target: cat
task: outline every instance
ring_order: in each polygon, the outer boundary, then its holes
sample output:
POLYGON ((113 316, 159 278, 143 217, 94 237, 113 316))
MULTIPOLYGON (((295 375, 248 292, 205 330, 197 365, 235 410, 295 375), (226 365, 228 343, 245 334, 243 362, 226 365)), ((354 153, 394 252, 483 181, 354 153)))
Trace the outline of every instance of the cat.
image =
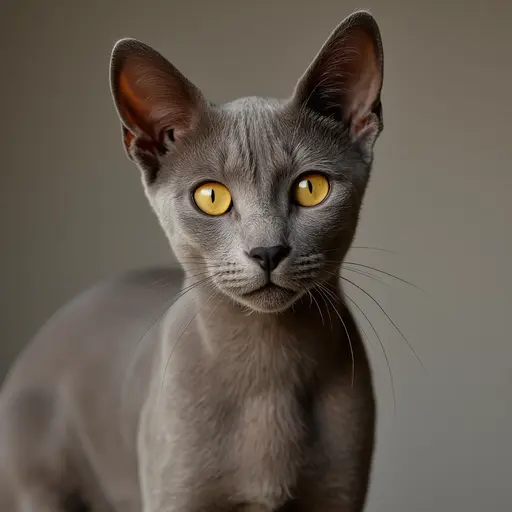
POLYGON ((214 512, 231 511, 360 512, 365 505, 374 448, 375 406, 371 372, 361 339, 340 288, 338 272, 353 239, 372 164, 374 144, 383 127, 381 100, 383 53, 379 26, 369 13, 362 11, 351 14, 335 29, 285 101, 247 98, 216 106, 156 50, 130 38, 117 42, 111 57, 111 87, 128 156, 139 166, 145 192, 183 270, 164 268, 135 271, 103 283, 75 299, 44 326, 13 367, 0 396, 0 510, 8 512, 214 512))

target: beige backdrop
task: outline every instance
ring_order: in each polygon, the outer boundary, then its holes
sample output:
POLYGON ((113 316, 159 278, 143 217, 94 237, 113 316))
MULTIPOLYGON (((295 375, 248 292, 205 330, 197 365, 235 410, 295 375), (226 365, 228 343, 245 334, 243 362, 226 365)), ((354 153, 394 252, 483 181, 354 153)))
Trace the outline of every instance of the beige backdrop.
POLYGON ((123 155, 118 124, 107 85, 110 48, 119 37, 137 37, 161 50, 215 102, 249 94, 285 96, 337 22, 355 8, 370 7, 381 24, 386 54, 384 101, 385 130, 377 146, 377 157, 357 243, 396 251, 354 250, 350 258, 415 280, 425 294, 386 278, 388 285, 357 274, 352 276, 383 304, 415 347, 426 369, 422 369, 408 347, 370 299, 354 288, 347 290, 372 320, 387 350, 394 379, 395 407, 385 359, 369 326, 361 322, 369 336, 380 406, 379 438, 369 512, 476 512, 512 509, 510 490, 512 413, 512 349, 509 325, 512 173, 510 158, 512 65, 510 27, 512 4, 504 2, 376 0, 359 4, 348 1, 201 1, 21 0, 1 3, 0 20, 1 268, 0 375, 40 324, 62 303, 90 283, 123 269, 171 260, 165 240, 143 197, 136 170, 123 155))

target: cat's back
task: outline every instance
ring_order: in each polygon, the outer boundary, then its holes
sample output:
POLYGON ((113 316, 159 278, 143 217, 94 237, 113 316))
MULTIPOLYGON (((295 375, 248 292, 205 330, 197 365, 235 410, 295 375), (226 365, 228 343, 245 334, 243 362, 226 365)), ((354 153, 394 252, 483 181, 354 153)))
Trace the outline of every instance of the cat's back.
POLYGON ((121 366, 124 360, 131 358, 138 342, 142 336, 151 337, 151 327, 156 327, 162 311, 173 302, 182 284, 182 272, 173 268, 152 268, 127 272, 98 284, 80 294, 55 313, 41 328, 15 362, 3 385, 2 396, 9 390, 35 385, 43 389, 51 388, 56 381, 88 372, 88 376, 99 375, 103 369, 111 373, 115 366, 121 366))
MULTIPOLYGON (((119 474, 119 483, 114 482, 113 487, 124 481, 123 471, 134 473, 135 448, 134 440, 141 406, 144 399, 162 314, 174 301, 182 285, 182 272, 168 267, 128 272, 100 284, 78 296, 54 315, 42 328, 15 362, 0 391, 0 459, 10 464, 13 470, 34 454, 31 438, 40 445, 46 439, 46 446, 63 443, 56 451, 80 446, 80 453, 93 462, 95 472, 106 475, 119 474), (108 467, 109 460, 118 467, 108 467)), ((73 452, 68 458, 75 458, 73 452)))

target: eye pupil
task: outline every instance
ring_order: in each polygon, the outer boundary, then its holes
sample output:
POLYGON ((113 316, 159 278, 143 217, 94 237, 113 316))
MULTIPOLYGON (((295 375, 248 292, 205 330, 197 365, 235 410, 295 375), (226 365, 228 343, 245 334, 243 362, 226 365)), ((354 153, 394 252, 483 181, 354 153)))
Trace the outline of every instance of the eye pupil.
POLYGON ((227 187, 220 183, 216 182, 208 182, 201 185, 195 189, 193 196, 196 206, 204 213, 211 216, 217 216, 222 215, 230 210, 232 203, 232 198, 230 192, 227 187))
POLYGON ((305 207, 315 206, 323 202, 328 195, 330 187, 329 180, 321 174, 312 173, 302 177, 296 184, 294 195, 295 202, 299 205, 305 207))

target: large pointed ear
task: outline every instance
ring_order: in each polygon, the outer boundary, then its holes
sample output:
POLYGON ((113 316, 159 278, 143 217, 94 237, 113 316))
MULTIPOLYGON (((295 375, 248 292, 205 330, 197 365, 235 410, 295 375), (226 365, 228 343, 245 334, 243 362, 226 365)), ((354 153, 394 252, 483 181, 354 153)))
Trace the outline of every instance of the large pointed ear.
POLYGON ((332 33, 297 85, 293 100, 323 116, 330 117, 349 126, 351 135, 354 139, 369 136, 372 144, 383 126, 380 96, 383 80, 383 52, 379 28, 375 20, 369 13, 361 11, 348 16, 332 33))
POLYGON ((129 156, 149 173, 149 178, 154 180, 160 165, 160 158, 174 145, 180 144, 197 126, 205 103, 201 92, 160 54, 149 46, 133 39, 122 39, 113 48, 110 71, 112 95, 122 123, 124 144, 129 156))

